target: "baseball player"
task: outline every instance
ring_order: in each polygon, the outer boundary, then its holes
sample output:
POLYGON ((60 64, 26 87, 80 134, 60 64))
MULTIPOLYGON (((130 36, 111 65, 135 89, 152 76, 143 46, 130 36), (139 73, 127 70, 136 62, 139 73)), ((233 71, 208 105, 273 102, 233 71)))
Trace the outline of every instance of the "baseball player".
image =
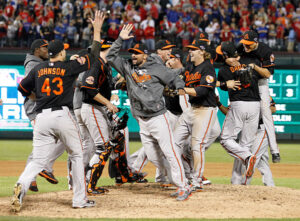
MULTIPOLYGON (((266 134, 266 132, 261 116, 260 117, 259 125, 255 140, 251 148, 251 152, 255 154, 257 159, 254 168, 258 169, 262 175, 262 180, 265 186, 275 186, 274 182, 268 161, 269 157, 268 152, 268 140, 266 134)), ((233 184, 241 185, 242 184, 249 185, 251 181, 252 177, 247 178, 243 177, 244 166, 240 160, 235 159, 233 167, 231 182, 233 184)), ((224 106, 218 101, 218 106, 222 113, 226 115, 228 112, 229 108, 224 106)), ((276 111, 275 103, 271 97, 271 105, 270 109, 274 114, 276 111)))
POLYGON ((224 63, 219 70, 218 79, 221 83, 221 90, 228 90, 231 107, 224 122, 221 137, 221 144, 230 155, 242 161, 246 166, 246 177, 251 177, 253 173, 253 168, 257 157, 251 153, 251 147, 254 141, 257 130, 260 108, 260 101, 257 82, 259 77, 257 72, 255 70, 248 82, 243 82, 239 76, 240 70, 244 70, 248 64, 256 62, 257 63, 261 62, 255 58, 249 58, 242 54, 240 58, 234 45, 232 42, 222 42, 222 44, 216 48, 216 52, 224 58, 224 63), (228 80, 240 80, 241 84, 240 88, 236 90, 227 88, 225 82, 228 80), (226 62, 229 57, 239 61, 240 65, 234 67, 227 64, 226 62), (239 144, 235 141, 240 133, 239 144))
POLYGON ((87 192, 90 194, 100 194, 104 193, 103 189, 97 188, 96 187, 97 182, 101 175, 105 164, 101 163, 102 155, 107 155, 104 144, 111 139, 110 121, 107 115, 107 110, 114 113, 120 110, 110 102, 112 86, 111 71, 111 67, 107 63, 106 56, 112 43, 107 41, 102 43, 102 46, 99 59, 95 62, 90 71, 85 73, 82 80, 83 102, 81 111, 82 119, 89 131, 96 147, 96 151, 93 155, 87 167, 87 175, 88 185, 87 192))
POLYGON ((23 79, 19 85, 18 89, 23 95, 32 99, 36 99, 36 109, 37 113, 33 144, 33 160, 28 164, 14 187, 14 193, 12 201, 12 210, 16 212, 20 211, 23 199, 29 187, 31 181, 44 167, 47 161, 47 157, 52 151, 52 146, 59 138, 67 148, 72 164, 73 186, 73 207, 78 208, 91 207, 95 205, 94 201, 87 200, 85 188, 85 183, 83 163, 82 149, 79 132, 75 121, 70 112, 72 108, 73 90, 73 84, 79 73, 89 69, 92 61, 98 56, 101 47, 100 38, 100 32, 105 16, 98 10, 95 14, 95 20, 90 19, 94 29, 94 40, 92 48, 92 55, 89 54, 72 61, 65 61, 67 45, 58 40, 51 41, 48 47, 48 52, 50 57, 50 61, 46 61, 38 65, 31 70, 27 77, 23 79))
MULTIPOLYGON (((48 60, 48 48, 47 50, 48 42, 43 39, 36 39, 31 45, 31 53, 26 54, 26 57, 24 62, 25 74, 26 77, 32 69, 37 65, 46 60, 48 60)), ((44 170, 40 172, 40 175, 48 180, 50 183, 57 184, 58 180, 54 176, 52 172, 53 162, 65 151, 58 151, 57 155, 55 154, 49 157, 49 162, 44 170)), ((34 109, 35 107, 35 102, 27 97, 24 102, 24 106, 25 112, 31 123, 34 129, 36 113, 34 109)), ((29 189, 37 193, 38 189, 36 182, 36 178, 34 178, 30 185, 29 189)), ((56 150, 60 150, 62 144, 60 141, 52 147, 56 150)), ((33 154, 31 153, 27 160, 27 164, 32 160, 33 154)), ((53 152, 56 153, 56 151, 53 152)))
POLYGON ((243 33, 243 39, 239 42, 243 44, 238 48, 239 52, 243 53, 247 57, 255 57, 261 62, 248 64, 259 74, 260 78, 258 81, 259 93, 261 99, 260 104, 261 112, 263 121, 266 129, 270 147, 270 151, 272 155, 272 159, 273 163, 280 163, 280 155, 278 146, 276 140, 275 129, 271 111, 269 107, 270 107, 269 91, 268 78, 274 74, 275 58, 270 47, 263 43, 258 41, 258 35, 255 31, 251 30, 243 33))
POLYGON ((174 71, 172 71, 163 65, 156 62, 155 59, 147 55, 147 50, 143 44, 137 44, 129 50, 132 60, 128 60, 121 58, 118 54, 123 41, 134 37, 130 33, 133 27, 132 25, 125 25, 121 31, 118 39, 113 44, 107 56, 108 62, 126 79, 128 95, 130 100, 133 115, 137 120, 139 124, 142 143, 145 149, 147 157, 157 168, 162 168, 162 154, 166 157, 171 168, 171 172, 172 180, 179 189, 171 196, 176 196, 178 201, 187 200, 190 194, 190 190, 186 182, 181 159, 175 146, 173 134, 169 122, 163 98, 163 90, 165 85, 173 84, 178 89, 180 94, 184 94, 183 88, 184 84, 178 76, 174 75, 174 71))
POLYGON ((191 133, 192 139, 192 143, 191 147, 193 162, 192 191, 202 191, 202 179, 204 168, 204 158, 205 146, 207 142, 207 135, 210 134, 212 126, 215 123, 217 110, 214 90, 216 82, 216 77, 214 69, 210 61, 210 54, 206 51, 208 48, 207 42, 196 39, 190 46, 188 44, 190 60, 194 65, 193 69, 187 70, 184 75, 185 81, 185 91, 189 96, 189 100, 191 104, 191 107, 185 111, 179 120, 178 125, 175 130, 175 142, 179 149, 184 147, 183 143, 191 133))

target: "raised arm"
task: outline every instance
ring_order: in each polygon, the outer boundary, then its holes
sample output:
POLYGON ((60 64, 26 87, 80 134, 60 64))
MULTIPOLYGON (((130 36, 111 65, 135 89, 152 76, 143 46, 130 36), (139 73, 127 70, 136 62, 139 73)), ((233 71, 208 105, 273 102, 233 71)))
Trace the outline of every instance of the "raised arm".
POLYGON ((134 26, 130 24, 128 25, 124 25, 120 33, 118 38, 112 45, 106 57, 107 60, 109 64, 117 70, 120 74, 124 76, 126 72, 126 71, 130 64, 129 64, 128 60, 124 59, 120 56, 119 57, 119 52, 121 48, 123 41, 123 40, 127 40, 134 37, 135 36, 130 35, 130 33, 133 27, 134 26))

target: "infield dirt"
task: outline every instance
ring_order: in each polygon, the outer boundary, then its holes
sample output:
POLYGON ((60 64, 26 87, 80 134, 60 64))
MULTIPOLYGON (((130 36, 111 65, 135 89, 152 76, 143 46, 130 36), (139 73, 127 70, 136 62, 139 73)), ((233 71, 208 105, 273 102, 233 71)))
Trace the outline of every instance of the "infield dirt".
MULTIPOLYGON (((157 184, 151 183, 149 184, 127 184, 120 187, 108 186, 109 193, 100 196, 88 198, 95 200, 97 204, 95 208, 73 210, 71 207, 72 191, 53 192, 26 196, 23 207, 20 213, 14 214, 10 212, 10 197, 6 197, 0 198, 0 216, 27 216, 50 217, 91 218, 300 218, 300 190, 281 187, 247 186, 239 186, 215 184, 205 187, 203 192, 193 193, 189 200, 182 202, 178 202, 169 195, 176 190, 167 189, 163 189, 157 184)), ((271 164, 274 177, 291 178, 300 178, 300 165, 280 164, 271 164)), ((230 177, 231 171, 232 163, 206 163, 206 170, 205 175, 209 177, 230 177)), ((5 162, 0 162, 0 176, 19 176, 25 166, 25 162, 13 161, 7 161, 5 162), (6 168, 10 168, 9 172, 6 168)), ((66 176, 67 172, 65 162, 56 162, 54 168, 56 176, 66 176)), ((152 164, 148 164, 144 170, 148 172, 150 177, 154 177, 155 169, 152 164)), ((106 168, 103 176, 108 176, 106 168)))

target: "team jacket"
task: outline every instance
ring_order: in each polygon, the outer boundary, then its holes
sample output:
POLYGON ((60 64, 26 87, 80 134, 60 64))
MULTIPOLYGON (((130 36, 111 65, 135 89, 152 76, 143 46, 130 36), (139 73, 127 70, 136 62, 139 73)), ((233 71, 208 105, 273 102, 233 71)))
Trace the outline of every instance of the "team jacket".
MULTIPOLYGON (((228 89, 229 98, 231 102, 234 101, 259 101, 260 99, 258 89, 258 80, 259 76, 257 72, 253 70, 253 74, 252 81, 249 85, 242 85, 236 90, 228 89)), ((259 61, 253 57, 252 58, 246 57, 242 57, 240 60, 241 66, 231 67, 224 63, 220 68, 218 74, 218 80, 221 81, 225 82, 229 80, 237 80, 236 77, 236 72, 240 70, 241 69, 246 68, 248 64, 253 63, 258 63, 259 61)))
MULTIPOLYGON (((26 54, 26 57, 24 63, 25 72, 25 76, 27 76, 29 73, 34 67, 42 62, 43 62, 43 60, 31 54, 26 54)), ((25 112, 30 121, 34 120, 36 116, 35 108, 36 104, 35 101, 32 100, 28 98, 25 98, 24 105, 25 112)))
POLYGON ((206 60, 197 66, 193 66, 193 68, 190 72, 188 69, 184 74, 185 84, 186 87, 190 87, 195 89, 197 94, 196 96, 189 96, 189 100, 192 106, 196 106, 215 107, 217 106, 216 101, 216 96, 214 90, 215 90, 216 82, 216 74, 213 65, 212 65, 210 60, 206 60))
POLYGON ((113 44, 107 56, 107 59, 110 65, 116 69, 119 73, 125 77, 127 85, 127 90, 131 105, 133 116, 152 117, 160 115, 166 113, 166 108, 163 96, 163 92, 165 85, 174 85, 176 89, 184 89, 184 83, 178 76, 181 70, 173 70, 168 68, 161 64, 157 63, 153 57, 149 56, 145 64, 141 67, 134 66, 130 60, 123 59, 118 55, 122 45, 123 40, 119 37, 113 44))
POLYGON ((260 61, 256 64, 260 67, 265 68, 267 68, 273 76, 274 73, 275 63, 275 58, 273 53, 270 47, 267 45, 261 42, 259 42, 258 47, 257 49, 249 53, 245 53, 244 49, 242 44, 238 45, 237 49, 239 53, 245 56, 249 55, 255 57, 260 61))
POLYGON ((73 108, 73 92, 74 94, 73 85, 75 80, 79 74, 79 73, 90 69, 90 65, 92 60, 94 60, 94 55, 98 55, 101 47, 100 43, 94 41, 93 46, 93 55, 88 54, 84 56, 86 58, 84 64, 81 64, 76 60, 60 62, 54 62, 46 61, 41 63, 31 70, 27 77, 26 77, 19 83, 18 89, 22 94, 24 96, 29 96, 31 92, 35 90, 36 98, 36 111, 39 112, 44 109, 56 107, 67 106, 70 108, 73 108))
POLYGON ((111 67, 106 63, 105 63, 103 59, 99 57, 94 63, 89 71, 88 72, 87 70, 82 79, 82 84, 81 89, 83 92, 83 102, 91 104, 96 104, 100 106, 104 105, 94 100, 93 98, 99 93, 107 99, 110 100, 111 96, 112 84, 112 78, 111 80, 112 72, 111 67))

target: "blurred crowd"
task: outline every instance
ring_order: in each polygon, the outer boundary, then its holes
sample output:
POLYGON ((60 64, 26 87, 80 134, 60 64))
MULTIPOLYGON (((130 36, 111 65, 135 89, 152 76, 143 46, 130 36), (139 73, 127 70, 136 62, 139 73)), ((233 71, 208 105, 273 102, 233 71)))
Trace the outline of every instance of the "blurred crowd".
POLYGON ((183 47, 189 44, 201 31, 205 31, 213 43, 217 45, 222 41, 228 41, 239 42, 243 32, 252 29, 257 31, 259 35, 259 41, 266 43, 274 50, 285 51, 300 51, 300 0, 131 0, 127 1, 122 0, 20 0, 0 0, 0 47, 29 47, 35 39, 40 38, 48 40, 59 39, 69 43, 73 47, 86 47, 91 44, 92 26, 89 22, 89 18, 93 16, 94 12, 99 9, 107 11, 107 18, 102 31, 102 37, 117 38, 123 24, 130 23, 134 24, 134 34, 135 38, 125 42, 123 48, 128 49, 133 42, 144 42, 150 50, 154 50, 155 40, 164 38, 176 43, 177 47, 183 47))

